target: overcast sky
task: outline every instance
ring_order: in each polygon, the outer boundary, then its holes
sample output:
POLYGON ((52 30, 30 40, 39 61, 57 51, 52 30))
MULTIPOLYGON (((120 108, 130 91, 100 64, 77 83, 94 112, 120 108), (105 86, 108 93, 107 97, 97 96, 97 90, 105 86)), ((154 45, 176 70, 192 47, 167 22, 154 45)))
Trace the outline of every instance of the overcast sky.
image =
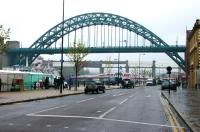
MULTIPOLYGON (((153 32, 169 44, 175 44, 178 37, 178 45, 185 45, 185 36, 186 28, 191 30, 193 26, 196 19, 200 18, 199 8, 200 4, 200 0, 134 0, 65 0, 65 19, 81 14, 85 13, 94 12, 105 12, 120 15, 130 19, 144 26, 153 32)), ((11 40, 17 40, 21 42, 23 47, 28 47, 38 38, 44 33, 62 20, 62 0, 0 0, 1 5, 0 10, 0 25, 2 24, 7 28, 11 28, 11 40)), ((156 57, 159 55, 150 55, 146 54, 143 58, 147 60, 152 60, 163 61, 163 59, 156 57)), ((166 61, 169 60, 167 56, 161 55, 166 61)), ((123 60, 127 60, 126 59, 127 54, 122 55, 123 60)), ((127 59, 134 59, 135 56, 130 57, 130 54, 127 59)), ((94 54, 89 56, 90 60, 94 54)), ((137 56, 135 59, 138 59, 138 54, 137 56)), ((114 59, 115 57, 111 58, 114 59)))

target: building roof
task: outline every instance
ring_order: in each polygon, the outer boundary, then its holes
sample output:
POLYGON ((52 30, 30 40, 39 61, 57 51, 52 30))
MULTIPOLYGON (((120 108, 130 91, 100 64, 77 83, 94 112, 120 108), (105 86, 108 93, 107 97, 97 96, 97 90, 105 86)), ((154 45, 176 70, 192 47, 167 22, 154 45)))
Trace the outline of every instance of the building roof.
POLYGON ((194 25, 192 30, 188 30, 186 31, 187 37, 187 41, 191 41, 190 40, 196 31, 196 30, 200 28, 200 19, 197 19, 194 25))

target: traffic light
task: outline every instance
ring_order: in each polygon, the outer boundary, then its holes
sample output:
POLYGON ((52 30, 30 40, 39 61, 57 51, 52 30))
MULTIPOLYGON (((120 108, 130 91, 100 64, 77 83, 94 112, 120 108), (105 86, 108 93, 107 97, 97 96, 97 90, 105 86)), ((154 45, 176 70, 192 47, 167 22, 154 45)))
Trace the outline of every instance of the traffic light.
POLYGON ((167 69, 167 74, 171 74, 172 67, 169 66, 165 69, 167 69))

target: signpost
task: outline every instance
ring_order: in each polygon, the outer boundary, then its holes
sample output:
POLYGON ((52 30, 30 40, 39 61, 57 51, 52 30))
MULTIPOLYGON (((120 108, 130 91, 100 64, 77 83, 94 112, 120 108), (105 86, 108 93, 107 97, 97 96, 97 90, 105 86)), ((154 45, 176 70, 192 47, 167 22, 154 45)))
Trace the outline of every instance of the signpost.
POLYGON ((169 74, 169 95, 170 93, 170 76, 172 68, 173 67, 169 66, 165 69, 167 69, 167 74, 169 74))

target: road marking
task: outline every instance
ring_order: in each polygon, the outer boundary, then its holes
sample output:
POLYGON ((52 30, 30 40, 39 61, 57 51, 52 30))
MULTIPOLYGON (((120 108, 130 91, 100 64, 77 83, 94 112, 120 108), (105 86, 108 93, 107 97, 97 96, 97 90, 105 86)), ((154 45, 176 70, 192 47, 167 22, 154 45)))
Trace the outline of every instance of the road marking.
POLYGON ((30 124, 26 124, 26 126, 30 127, 32 125, 30 124))
POLYGON ((85 128, 81 128, 80 130, 84 131, 88 129, 85 128))
POLYGON ((146 95, 148 96, 144 96, 147 98, 151 97, 151 95, 146 95))
POLYGON ((120 105, 124 103, 128 100, 128 98, 119 103, 119 105, 120 105))
POLYGON ((97 111, 97 113, 101 113, 103 111, 97 111))
POLYGON ((9 126, 13 126, 15 124, 13 123, 8 123, 9 126))
POLYGON ((141 122, 131 121, 121 120, 111 119, 107 118, 103 118, 103 120, 111 121, 120 122, 134 124, 146 125, 155 126, 162 127, 166 127, 175 128, 173 127, 177 128, 177 126, 172 126, 159 124, 149 123, 141 122))
POLYGON ((103 118, 104 117, 109 113, 113 111, 113 110, 117 108, 118 107, 113 107, 111 108, 107 111, 101 115, 100 114, 99 118, 103 118))
POLYGON ((60 108, 65 107, 67 106, 65 105, 60 105, 62 106, 58 106, 46 109, 36 112, 27 114, 25 115, 32 115, 36 114, 47 111, 60 108))
POLYGON ((47 124, 46 127, 51 127, 51 125, 49 124, 47 124))
POLYGON ((70 127, 66 126, 63 128, 67 129, 70 127))
POLYGON ((98 97, 101 97, 109 96, 111 94, 107 94, 103 95, 98 97))
POLYGON ((87 101, 94 99, 96 98, 87 98, 89 99, 82 100, 77 102, 77 103, 81 103, 87 101))
POLYGON ((130 96, 128 97, 131 98, 135 95, 134 94, 130 96))
POLYGON ((122 92, 121 94, 116 94, 112 96, 116 97, 119 96, 124 95, 122 92))
POLYGON ((165 100, 167 99, 162 98, 160 94, 160 98, 162 105, 163 103, 165 113, 166 113, 167 118, 168 118, 171 125, 178 126, 177 128, 173 128, 173 130, 174 132, 178 132, 180 129, 180 132, 184 132, 184 127, 180 127, 180 126, 179 122, 178 122, 170 108, 170 107, 167 101, 165 100))
POLYGON ((143 122, 129 121, 125 120, 121 120, 106 118, 95 117, 81 116, 76 116, 60 115, 30 115, 28 116, 43 117, 48 117, 63 118, 75 118, 82 119, 80 118, 85 119, 90 119, 103 120, 108 121, 119 122, 133 124, 147 125, 151 126, 164 127, 173 128, 177 128, 182 129, 183 127, 176 126, 172 126, 164 124, 165 125, 161 124, 147 123, 143 122))

